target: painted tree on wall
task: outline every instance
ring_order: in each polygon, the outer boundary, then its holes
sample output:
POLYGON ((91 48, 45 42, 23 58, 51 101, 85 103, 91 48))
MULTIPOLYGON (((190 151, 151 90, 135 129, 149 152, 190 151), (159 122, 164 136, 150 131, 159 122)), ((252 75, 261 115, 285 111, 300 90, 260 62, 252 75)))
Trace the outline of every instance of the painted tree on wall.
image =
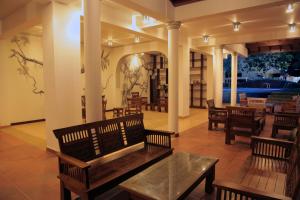
MULTIPOLYGON (((11 52, 10 58, 12 58, 16 60, 18 64, 18 66, 17 70, 19 74, 32 81, 32 92, 35 94, 40 94, 40 95, 45 93, 44 90, 38 87, 37 80, 31 72, 30 68, 38 66, 39 68, 43 69, 43 62, 31 57, 27 54, 26 54, 24 50, 27 45, 30 44, 29 38, 25 36, 21 35, 22 36, 16 36, 11 39, 11 43, 15 46, 10 50, 11 52)), ((101 55, 101 64, 100 64, 102 71, 107 70, 110 64, 109 58, 110 54, 108 51, 106 54, 104 50, 102 50, 101 55)), ((104 84, 103 91, 107 88, 110 80, 112 76, 112 74, 108 76, 108 77, 104 84)), ((82 68, 80 73, 84 73, 84 68, 82 68)))
POLYGON ((15 47, 16 48, 11 49, 11 53, 10 58, 14 58, 18 63, 19 66, 17 70, 18 70, 19 74, 24 76, 26 78, 30 79, 32 83, 32 88, 33 86, 32 92, 35 94, 44 94, 44 90, 39 88, 38 88, 36 79, 32 74, 30 70, 30 68, 35 66, 42 67, 43 63, 40 61, 34 58, 32 58, 25 54, 24 49, 27 44, 29 44, 29 40, 27 37, 23 36, 16 36, 12 38, 11 43, 13 43, 15 47))
POLYGON ((132 55, 130 55, 124 58, 122 63, 120 67, 120 71, 122 72, 124 79, 123 77, 122 94, 122 105, 126 105, 127 103, 127 98, 131 93, 136 86, 140 89, 140 94, 141 96, 145 93, 147 92, 149 86, 150 78, 156 78, 154 77, 158 75, 156 74, 152 66, 154 65, 151 61, 147 61, 146 56, 147 58, 147 54, 142 55, 136 54, 132 55), (132 66, 132 59, 138 59, 136 66, 132 66), (143 74, 142 70, 145 70, 145 77, 143 74), (132 58, 132 57, 136 57, 137 58, 132 58))

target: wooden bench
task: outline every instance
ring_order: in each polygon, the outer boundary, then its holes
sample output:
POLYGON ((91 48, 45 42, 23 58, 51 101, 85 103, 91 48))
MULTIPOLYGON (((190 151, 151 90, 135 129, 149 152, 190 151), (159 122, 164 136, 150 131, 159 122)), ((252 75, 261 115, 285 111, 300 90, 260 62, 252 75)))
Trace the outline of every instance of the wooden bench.
POLYGON ((235 140, 235 135, 247 136, 249 137, 255 135, 259 135, 265 123, 265 117, 258 113, 256 108, 246 107, 241 107, 227 106, 228 116, 228 118, 225 141, 226 144, 230 144, 231 140, 235 140))
POLYGON ((300 197, 300 183, 299 143, 295 141, 295 143, 288 141, 269 138, 265 138, 253 136, 251 144, 252 152, 249 162, 245 163, 240 172, 234 172, 239 175, 240 178, 233 182, 225 181, 217 181, 213 184, 217 188, 216 199, 219 200, 245 199, 270 200, 293 199, 298 200, 300 197))
POLYGON ((137 114, 124 117, 107 120, 91 123, 60 129, 54 130, 54 133, 58 140, 61 152, 57 154, 59 163, 59 176, 61 187, 61 199, 71 199, 71 191, 79 195, 82 199, 94 199, 95 197, 116 186, 123 181, 134 175, 162 159, 172 154, 171 141, 171 132, 167 132, 154 130, 148 130, 144 128, 143 121, 143 114, 137 114))

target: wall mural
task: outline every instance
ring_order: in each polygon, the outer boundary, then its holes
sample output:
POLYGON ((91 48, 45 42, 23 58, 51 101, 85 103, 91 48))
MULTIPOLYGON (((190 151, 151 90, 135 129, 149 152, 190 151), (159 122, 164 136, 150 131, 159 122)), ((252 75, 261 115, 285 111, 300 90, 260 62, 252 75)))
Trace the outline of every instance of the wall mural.
POLYGON ((18 71, 20 75, 22 75, 26 78, 30 79, 32 82, 32 92, 35 94, 44 94, 44 90, 39 88, 38 88, 36 79, 32 74, 30 71, 30 68, 33 67, 37 66, 41 68, 42 70, 43 63, 40 61, 36 59, 32 58, 25 53, 24 48, 28 45, 30 41, 29 41, 28 37, 24 36, 16 36, 12 38, 11 43, 15 45, 13 49, 11 49, 11 53, 10 58, 11 58, 15 59, 18 63, 19 66, 17 70, 18 71))
POLYGON ((122 105, 127 105, 127 97, 130 96, 134 89, 139 91, 140 95, 143 96, 148 91, 150 80, 150 78, 155 79, 157 75, 156 71, 153 68, 153 62, 150 57, 150 54, 146 54, 142 53, 141 54, 137 54, 129 55, 125 57, 120 60, 120 70, 123 76, 122 93, 122 105))
MULTIPOLYGON (((39 88, 37 82, 36 78, 31 74, 30 68, 37 66, 39 66, 42 70, 43 64, 43 62, 31 57, 27 54, 25 53, 24 49, 26 45, 30 44, 29 38, 25 36, 16 36, 11 39, 11 42, 14 46, 13 50, 12 48, 10 58, 11 58, 15 59, 18 63, 19 66, 17 70, 18 71, 20 75, 22 75, 26 78, 30 79, 32 82, 32 92, 35 94, 39 94, 41 95, 45 93, 43 89, 39 88)), ((102 71, 107 70, 110 64, 109 58, 110 54, 109 52, 107 53, 106 54, 104 50, 102 50, 101 55, 101 67, 102 71)), ((103 89, 103 91, 106 89, 112 76, 112 74, 110 74, 105 82, 103 89)), ((80 73, 84 73, 84 67, 83 66, 80 73)))

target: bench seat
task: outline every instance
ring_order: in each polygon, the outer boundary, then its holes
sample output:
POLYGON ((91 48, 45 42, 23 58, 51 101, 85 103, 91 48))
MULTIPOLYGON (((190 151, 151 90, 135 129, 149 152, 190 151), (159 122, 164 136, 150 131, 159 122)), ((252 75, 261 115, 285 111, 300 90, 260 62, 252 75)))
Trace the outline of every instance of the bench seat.
POLYGON ((104 164, 97 164, 91 167, 90 171, 93 175, 91 178, 91 183, 90 190, 99 185, 109 184, 113 181, 119 180, 121 182, 126 179, 125 177, 134 172, 136 173, 167 156, 172 154, 172 150, 165 148, 152 145, 136 151, 104 164))

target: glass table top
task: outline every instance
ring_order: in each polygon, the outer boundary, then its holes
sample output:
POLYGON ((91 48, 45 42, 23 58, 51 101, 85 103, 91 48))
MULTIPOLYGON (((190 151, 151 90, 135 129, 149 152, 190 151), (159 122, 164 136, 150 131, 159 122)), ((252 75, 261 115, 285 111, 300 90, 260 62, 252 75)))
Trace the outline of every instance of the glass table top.
POLYGON ((174 153, 170 156, 151 166, 145 170, 127 180, 119 185, 124 189, 139 195, 153 199, 173 200, 179 198, 192 184, 196 182, 199 177, 205 173, 209 169, 219 161, 215 158, 204 157, 204 156, 189 154, 191 153, 177 152, 179 153, 174 153))

